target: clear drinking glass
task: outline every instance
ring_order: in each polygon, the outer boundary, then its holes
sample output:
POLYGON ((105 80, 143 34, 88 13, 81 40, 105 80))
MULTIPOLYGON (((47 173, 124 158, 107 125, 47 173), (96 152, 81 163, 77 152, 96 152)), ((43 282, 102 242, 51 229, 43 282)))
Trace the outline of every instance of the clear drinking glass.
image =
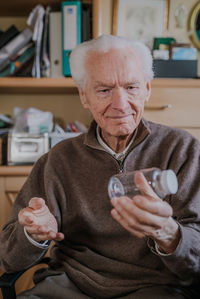
POLYGON ((108 184, 108 193, 110 198, 124 196, 131 198, 137 194, 140 194, 140 192, 136 185, 135 186, 134 179, 135 173, 139 171, 143 173, 148 183, 154 191, 160 198, 164 198, 167 194, 175 194, 178 189, 178 183, 177 178, 173 170, 163 170, 156 168, 149 168, 131 172, 125 172, 117 174, 111 177, 108 184))

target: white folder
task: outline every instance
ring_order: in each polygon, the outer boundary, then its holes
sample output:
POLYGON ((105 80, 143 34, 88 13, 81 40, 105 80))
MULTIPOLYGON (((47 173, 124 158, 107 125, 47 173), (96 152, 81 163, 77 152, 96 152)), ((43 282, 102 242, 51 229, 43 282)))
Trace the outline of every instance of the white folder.
POLYGON ((61 12, 50 12, 49 25, 49 35, 50 55, 50 65, 51 63, 50 70, 50 76, 56 78, 63 77, 62 66, 62 35, 61 16, 61 12))

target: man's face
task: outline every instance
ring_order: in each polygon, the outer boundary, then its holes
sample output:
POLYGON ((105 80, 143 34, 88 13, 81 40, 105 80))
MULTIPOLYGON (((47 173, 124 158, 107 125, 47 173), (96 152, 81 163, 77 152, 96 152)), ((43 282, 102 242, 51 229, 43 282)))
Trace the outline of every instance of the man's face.
POLYGON ((87 74, 85 91, 79 90, 81 100, 84 107, 90 110, 95 120, 101 128, 103 136, 110 137, 108 136, 123 137, 127 137, 132 134, 140 122, 143 112, 145 101, 149 100, 150 92, 150 83, 145 81, 141 65, 140 58, 129 48, 127 49, 112 49, 107 53, 91 52, 86 60, 86 66, 87 74))

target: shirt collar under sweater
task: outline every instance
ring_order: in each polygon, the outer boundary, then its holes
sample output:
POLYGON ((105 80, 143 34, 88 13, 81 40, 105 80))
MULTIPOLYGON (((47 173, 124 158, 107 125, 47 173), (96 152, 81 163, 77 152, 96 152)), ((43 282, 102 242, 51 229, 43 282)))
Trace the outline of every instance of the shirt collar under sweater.
POLYGON ((103 140, 100 134, 100 129, 99 125, 97 125, 96 130, 97 139, 100 145, 116 159, 120 161, 124 159, 128 150, 133 142, 134 139, 136 134, 136 130, 133 135, 133 136, 130 141, 128 145, 124 150, 125 151, 123 151, 119 153, 117 153, 110 148, 103 140))

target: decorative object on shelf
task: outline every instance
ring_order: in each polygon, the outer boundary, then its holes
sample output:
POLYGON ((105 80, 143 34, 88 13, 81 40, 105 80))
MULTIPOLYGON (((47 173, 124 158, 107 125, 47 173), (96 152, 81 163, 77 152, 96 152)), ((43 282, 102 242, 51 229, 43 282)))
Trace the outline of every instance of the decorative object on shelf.
POLYGON ((191 45, 187 43, 171 43, 169 47, 170 53, 170 58, 174 60, 197 60, 197 49, 193 47, 191 47, 191 45))
POLYGON ((153 37, 157 36, 161 37, 165 35, 168 25, 169 0, 114 0, 113 19, 113 34, 116 35, 124 36, 128 38, 137 39, 142 41, 152 49, 153 37))
POLYGON ((177 43, 176 41, 169 44, 169 53, 170 59, 174 59, 172 58, 173 54, 173 50, 174 52, 173 48, 191 48, 191 47, 190 43, 177 43))
POLYGON ((187 10, 184 4, 179 4, 175 10, 174 16, 175 16, 176 23, 176 27, 180 28, 184 28, 186 24, 187 18, 187 10))
POLYGON ((153 50, 153 58, 155 59, 159 59, 168 60, 169 58, 169 50, 166 49, 160 50, 155 49, 157 50, 153 50))
POLYGON ((172 37, 155 37, 153 40, 153 58, 156 59, 161 59, 168 60, 169 58, 169 46, 171 43, 175 43, 177 41, 172 37))
POLYGON ((200 49, 200 3, 198 0, 198 2, 194 7, 191 12, 188 23, 189 25, 188 30, 189 28, 189 36, 191 39, 194 45, 199 49, 200 49))
POLYGON ((172 37, 166 37, 158 38, 160 37, 155 37, 153 40, 153 48, 154 50, 158 49, 156 50, 160 49, 159 50, 169 49, 169 46, 171 43, 175 43, 176 41, 176 39, 172 37))

